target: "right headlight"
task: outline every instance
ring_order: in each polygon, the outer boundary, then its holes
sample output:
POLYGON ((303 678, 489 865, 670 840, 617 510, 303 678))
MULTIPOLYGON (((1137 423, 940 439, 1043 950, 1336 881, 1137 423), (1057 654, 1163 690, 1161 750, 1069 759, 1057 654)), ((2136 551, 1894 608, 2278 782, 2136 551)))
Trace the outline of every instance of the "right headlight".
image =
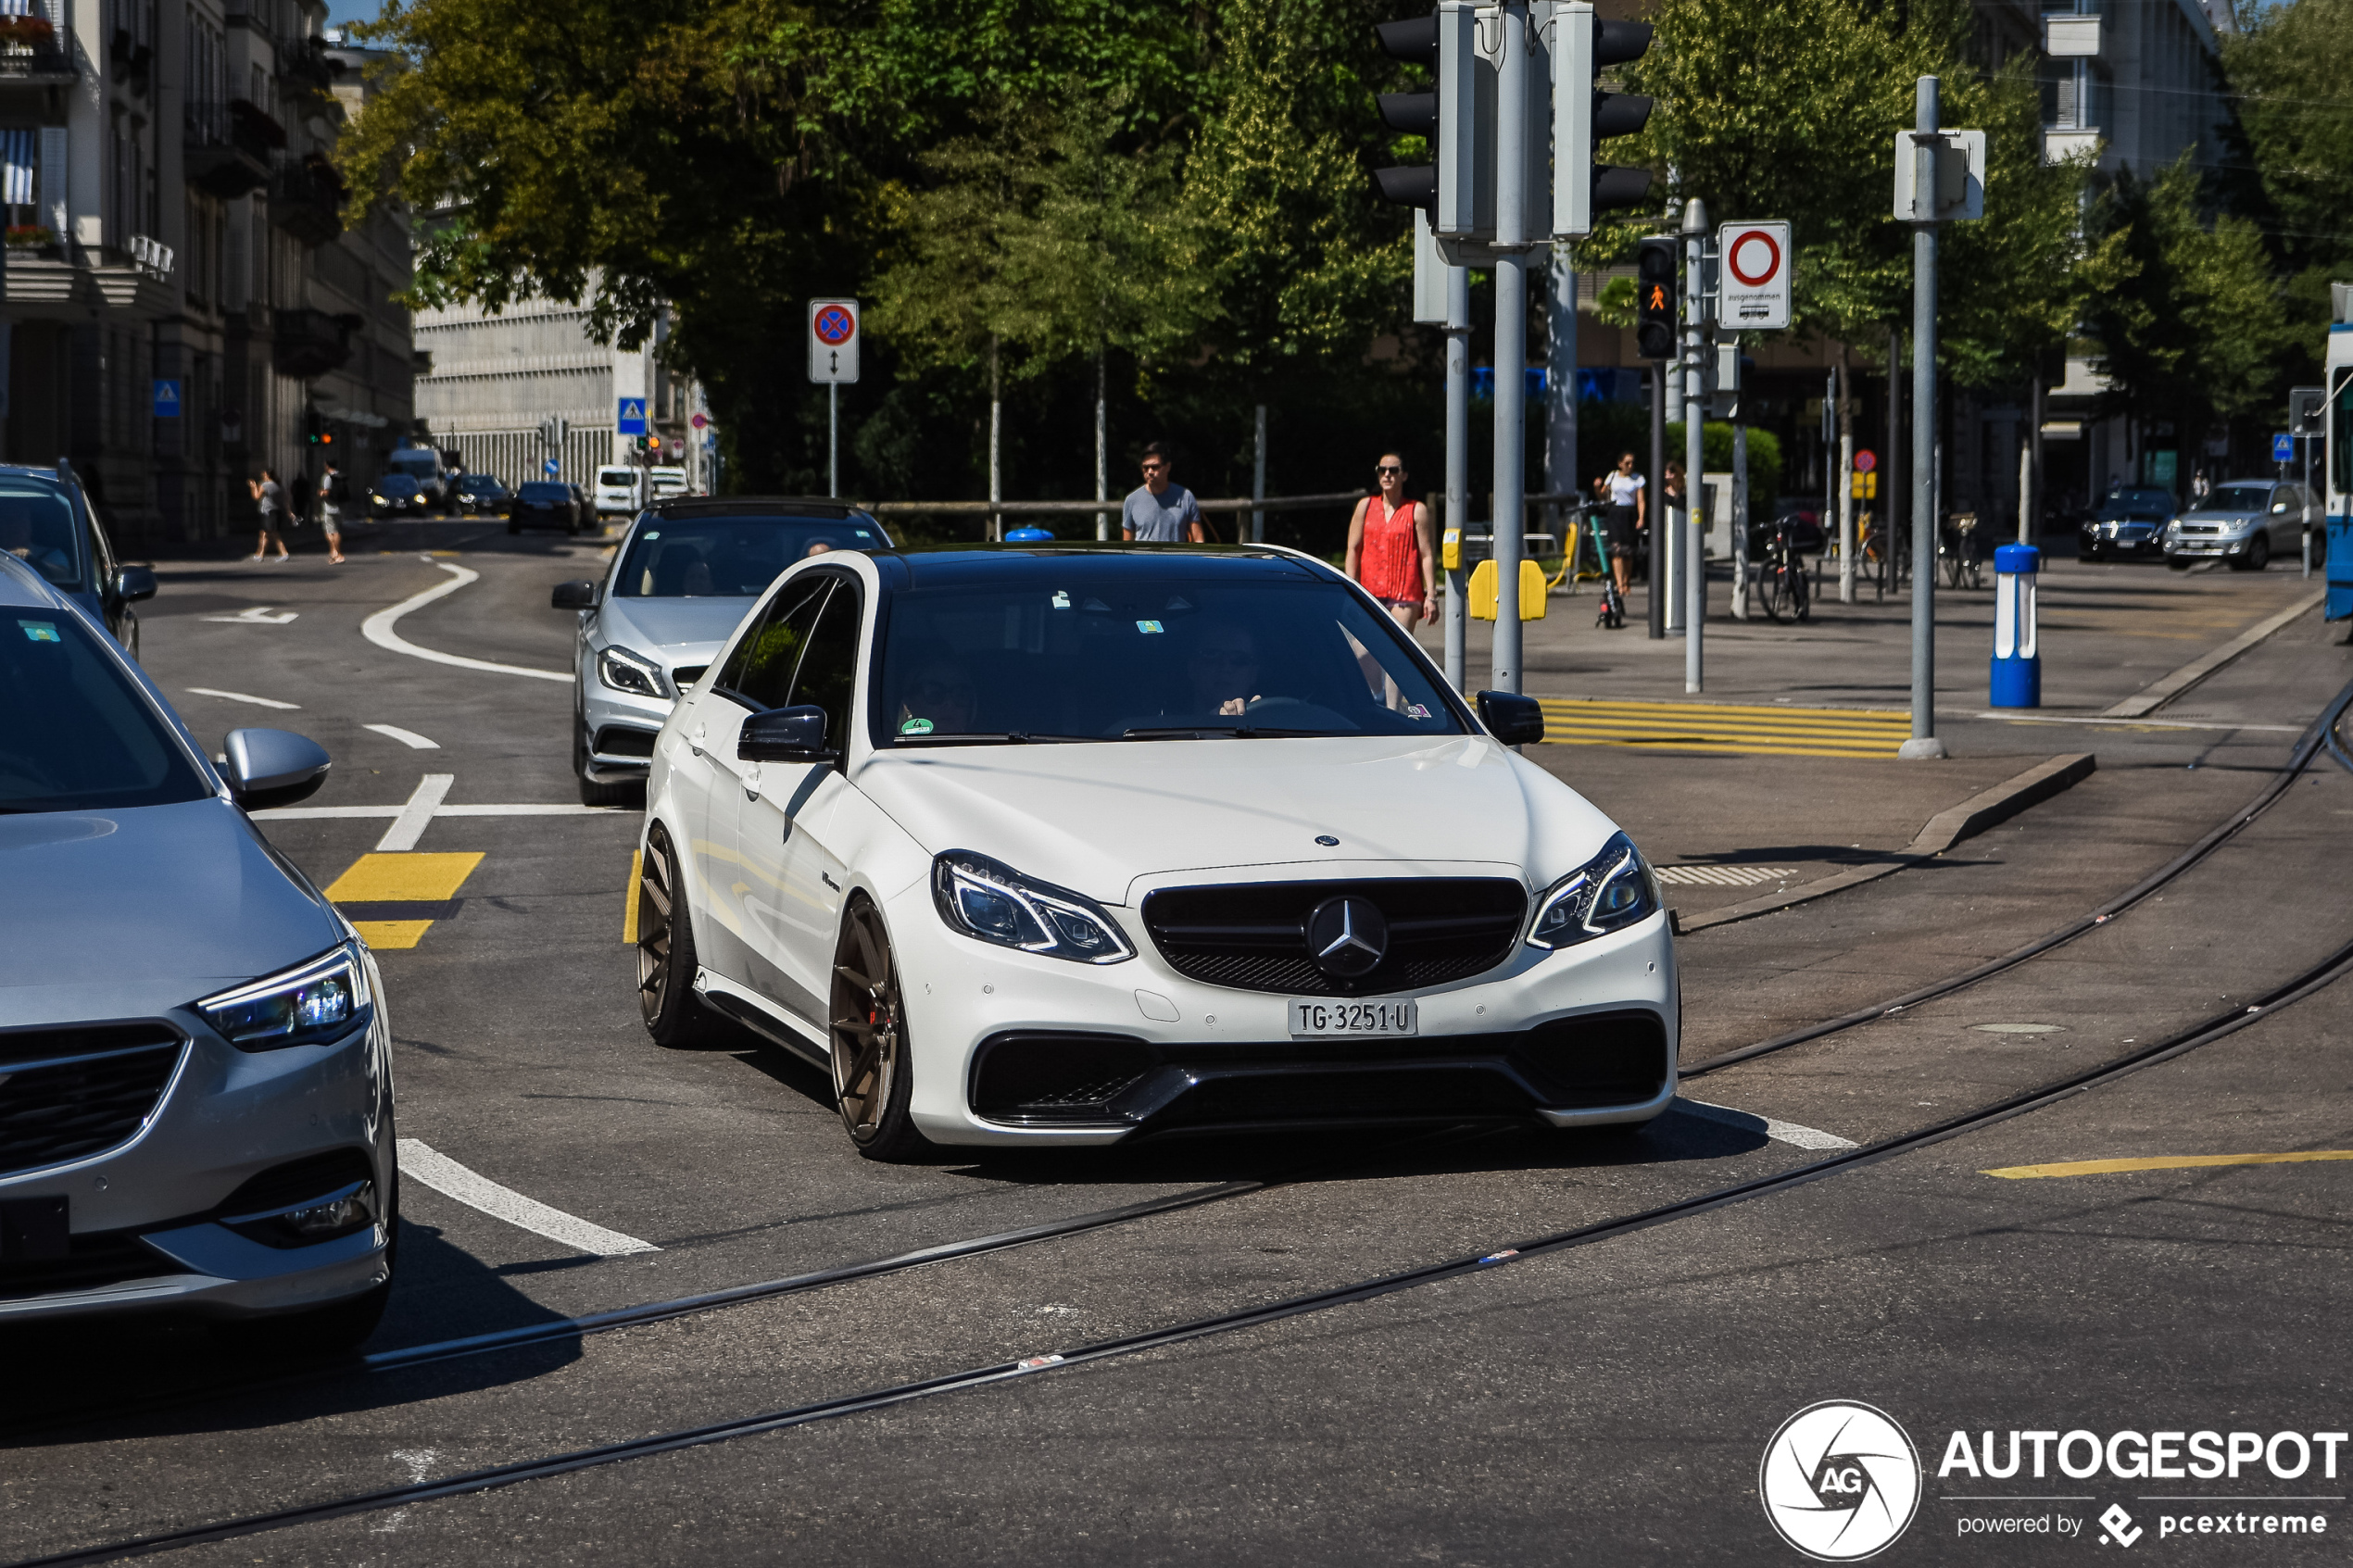
POLYGON ((373 1005, 364 960, 347 945, 296 967, 198 1001, 194 1006, 219 1035, 241 1050, 260 1051, 303 1045, 323 1045, 339 1041, 368 1023, 373 1005))
POLYGON ((1084 963, 1111 964, 1134 957, 1134 951, 1106 910, 1079 894, 1026 878, 1000 862, 969 851, 951 850, 935 858, 933 880, 935 902, 944 922, 959 933, 992 944, 1084 963))
POLYGON ((1528 939, 1531 946, 1556 950, 1635 924, 1658 911, 1662 902, 1654 874, 1630 840, 1623 832, 1614 834, 1594 858, 1545 892, 1528 939))
POLYGON ((640 655, 620 646, 609 646, 598 652, 598 668, 599 676, 604 684, 612 689, 659 698, 670 696, 666 679, 659 665, 640 655))

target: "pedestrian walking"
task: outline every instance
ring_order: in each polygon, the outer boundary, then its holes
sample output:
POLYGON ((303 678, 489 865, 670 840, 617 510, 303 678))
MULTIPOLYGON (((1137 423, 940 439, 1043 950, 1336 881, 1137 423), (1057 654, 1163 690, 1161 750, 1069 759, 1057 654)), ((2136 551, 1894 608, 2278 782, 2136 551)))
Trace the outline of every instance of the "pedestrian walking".
POLYGON ((1636 555, 1648 527, 1645 477, 1638 471, 1635 453, 1623 452, 1615 469, 1595 483, 1596 495, 1605 497, 1608 509, 1604 518, 1605 546, 1615 586, 1621 596, 1628 591, 1631 558, 1636 555))
POLYGON ((258 508, 259 534, 256 552, 249 559, 258 561, 265 558, 270 546, 274 542, 278 552, 275 560, 282 563, 290 558, 283 535, 284 491, 271 469, 264 467, 259 471, 259 480, 248 480, 249 491, 258 508))
POLYGON ((1167 445, 1156 440, 1146 446, 1141 465, 1143 483, 1124 499, 1121 535, 1126 541, 1169 543, 1204 541, 1203 525, 1195 497, 1189 490, 1172 480, 1173 462, 1167 445))
POLYGON ((1351 518, 1343 571, 1379 600, 1403 628, 1411 633, 1423 619, 1438 615, 1437 528, 1426 507, 1405 496, 1406 470, 1401 454, 1390 451, 1379 458, 1376 470, 1378 493, 1358 502, 1351 518))
POLYGON ((329 551, 330 564, 346 564, 347 559, 341 552, 339 520, 341 506, 347 497, 347 483, 336 464, 331 460, 326 464, 318 484, 319 516, 329 551))

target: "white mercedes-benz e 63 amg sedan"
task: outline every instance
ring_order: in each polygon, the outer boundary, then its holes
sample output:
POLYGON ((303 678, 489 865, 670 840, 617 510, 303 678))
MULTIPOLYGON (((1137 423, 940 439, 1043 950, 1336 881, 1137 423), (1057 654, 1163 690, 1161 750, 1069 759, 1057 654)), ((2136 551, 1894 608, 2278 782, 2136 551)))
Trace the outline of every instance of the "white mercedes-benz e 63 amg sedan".
POLYGON ((1046 546, 826 555, 778 578, 661 727, 651 765, 637 909, 642 1016, 658 1043, 681 1045, 725 1015, 829 1070, 849 1136, 868 1157, 897 1160, 936 1144, 1101 1143, 1181 1131, 1497 1117, 1562 1125, 1646 1123, 1672 1100, 1680 1019, 1675 954, 1653 872, 1629 838, 1581 797, 1509 748, 1542 734, 1533 700, 1492 692, 1467 706, 1374 599, 1318 560, 1274 547, 1046 546))

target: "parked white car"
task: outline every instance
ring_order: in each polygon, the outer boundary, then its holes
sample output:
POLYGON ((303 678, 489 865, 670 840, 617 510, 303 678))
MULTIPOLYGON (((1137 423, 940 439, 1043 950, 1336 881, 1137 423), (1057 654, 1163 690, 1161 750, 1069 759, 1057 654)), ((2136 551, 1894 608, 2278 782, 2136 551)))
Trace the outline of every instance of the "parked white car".
POLYGON ((691 486, 686 470, 682 466, 669 465, 654 465, 648 470, 653 497, 658 500, 686 496, 691 494, 691 486))
POLYGON ((1679 1017, 1676 958, 1654 874, 1629 838, 1586 800, 1509 747, 1542 735, 1534 700, 1491 692, 1466 705, 1375 600, 1321 562, 1290 552, 1044 547, 813 556, 771 585, 663 724, 652 750, 638 914, 642 1016, 658 1042, 684 1044, 725 1014, 830 1072, 848 1134, 869 1158, 909 1159, 928 1144, 1102 1143, 1180 1129, 1507 1118, 1557 1125, 1647 1123, 1673 1098, 1679 1017))
POLYGON ((640 508, 639 470, 623 466, 608 466, 597 470, 592 493, 594 508, 599 521, 610 517, 633 518, 640 508))

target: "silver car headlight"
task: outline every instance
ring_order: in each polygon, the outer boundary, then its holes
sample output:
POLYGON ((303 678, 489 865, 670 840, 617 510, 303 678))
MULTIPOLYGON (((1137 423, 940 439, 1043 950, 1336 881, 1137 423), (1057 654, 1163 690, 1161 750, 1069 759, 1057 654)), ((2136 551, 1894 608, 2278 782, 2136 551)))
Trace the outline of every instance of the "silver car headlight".
POLYGON ((1629 926, 1655 914, 1662 905, 1655 876, 1629 837, 1623 832, 1614 834, 1593 859, 1549 889, 1542 897, 1528 939, 1531 946, 1556 950, 1629 926))
POLYGON ((638 654, 619 646, 608 646, 598 655, 598 671, 602 683, 610 689, 659 698, 670 696, 667 680, 659 665, 638 654))
POLYGON ((297 966, 195 1002, 195 1009, 229 1043, 243 1050, 257 1051, 333 1043, 367 1024, 373 1011, 365 962, 347 944, 297 966))
POLYGON ((935 858, 933 879, 934 898, 944 922, 959 933, 992 944, 1084 963, 1109 964, 1131 959, 1135 952, 1107 912, 1082 895, 1025 877, 1000 862, 972 852, 952 849, 935 858))

